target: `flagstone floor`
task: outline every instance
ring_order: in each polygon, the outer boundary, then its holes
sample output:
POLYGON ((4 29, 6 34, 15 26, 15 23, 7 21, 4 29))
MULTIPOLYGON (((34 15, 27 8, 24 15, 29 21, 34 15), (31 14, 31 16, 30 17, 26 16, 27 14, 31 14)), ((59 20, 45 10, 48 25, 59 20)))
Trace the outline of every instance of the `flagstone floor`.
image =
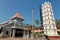
POLYGON ((44 38, 39 38, 35 39, 25 38, 0 38, 0 40, 47 40, 44 38))
MULTIPOLYGON (((26 38, 0 38, 0 40, 48 40, 43 37, 42 39, 41 37, 36 39, 32 39, 28 38, 30 39, 26 38)), ((60 40, 60 39, 49 39, 52 40, 60 40)))

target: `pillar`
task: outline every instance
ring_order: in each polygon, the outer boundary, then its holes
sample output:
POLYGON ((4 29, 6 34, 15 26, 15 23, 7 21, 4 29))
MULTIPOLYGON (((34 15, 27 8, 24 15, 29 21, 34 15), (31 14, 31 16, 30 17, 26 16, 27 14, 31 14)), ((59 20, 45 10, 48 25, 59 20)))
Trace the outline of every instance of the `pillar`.
POLYGON ((25 38, 29 38, 29 32, 28 30, 26 35, 24 30, 23 37, 25 38))
POLYGON ((27 38, 29 38, 29 31, 27 31, 27 38))
POLYGON ((10 31, 10 38, 11 36, 11 29, 10 31))
POLYGON ((31 39, 34 39, 34 37, 31 31, 31 39))
POLYGON ((2 30, 2 37, 4 37, 4 27, 2 30))
POLYGON ((25 35, 25 29, 23 33, 23 38, 27 37, 25 35))
POLYGON ((13 29, 13 32, 12 37, 15 37, 15 29, 13 29))

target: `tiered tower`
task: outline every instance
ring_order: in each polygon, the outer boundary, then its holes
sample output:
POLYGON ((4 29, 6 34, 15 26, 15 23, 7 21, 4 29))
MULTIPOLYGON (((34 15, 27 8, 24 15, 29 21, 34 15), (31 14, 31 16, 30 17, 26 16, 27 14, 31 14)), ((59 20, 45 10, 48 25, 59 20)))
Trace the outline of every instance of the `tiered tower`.
POLYGON ((53 13, 52 6, 50 2, 44 2, 44 5, 43 3, 41 9, 42 13, 42 17, 43 21, 44 33, 45 34, 49 36, 56 36, 57 34, 57 30, 55 21, 53 13))

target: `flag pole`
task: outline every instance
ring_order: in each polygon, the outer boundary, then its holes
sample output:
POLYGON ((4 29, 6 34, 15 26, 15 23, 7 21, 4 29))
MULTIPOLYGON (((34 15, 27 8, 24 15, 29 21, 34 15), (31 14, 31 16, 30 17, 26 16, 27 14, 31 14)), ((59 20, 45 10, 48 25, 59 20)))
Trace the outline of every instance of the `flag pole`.
POLYGON ((32 35, 34 38, 34 8, 32 8, 32 35))

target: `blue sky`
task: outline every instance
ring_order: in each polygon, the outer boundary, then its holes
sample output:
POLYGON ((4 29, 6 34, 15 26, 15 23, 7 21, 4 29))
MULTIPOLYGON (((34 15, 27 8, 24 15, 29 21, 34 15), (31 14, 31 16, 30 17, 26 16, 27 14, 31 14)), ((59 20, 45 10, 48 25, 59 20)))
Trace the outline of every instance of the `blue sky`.
POLYGON ((38 19, 40 22, 40 16, 39 12, 40 14, 39 10, 39 6, 40 6, 45 2, 43 1, 48 1, 52 3, 53 11, 55 19, 60 18, 60 0, 0 0, 0 23, 1 23, 8 20, 10 18, 18 12, 20 12, 20 14, 24 17, 25 21, 24 20, 25 24, 32 24, 32 8, 34 8, 34 20, 38 19))

